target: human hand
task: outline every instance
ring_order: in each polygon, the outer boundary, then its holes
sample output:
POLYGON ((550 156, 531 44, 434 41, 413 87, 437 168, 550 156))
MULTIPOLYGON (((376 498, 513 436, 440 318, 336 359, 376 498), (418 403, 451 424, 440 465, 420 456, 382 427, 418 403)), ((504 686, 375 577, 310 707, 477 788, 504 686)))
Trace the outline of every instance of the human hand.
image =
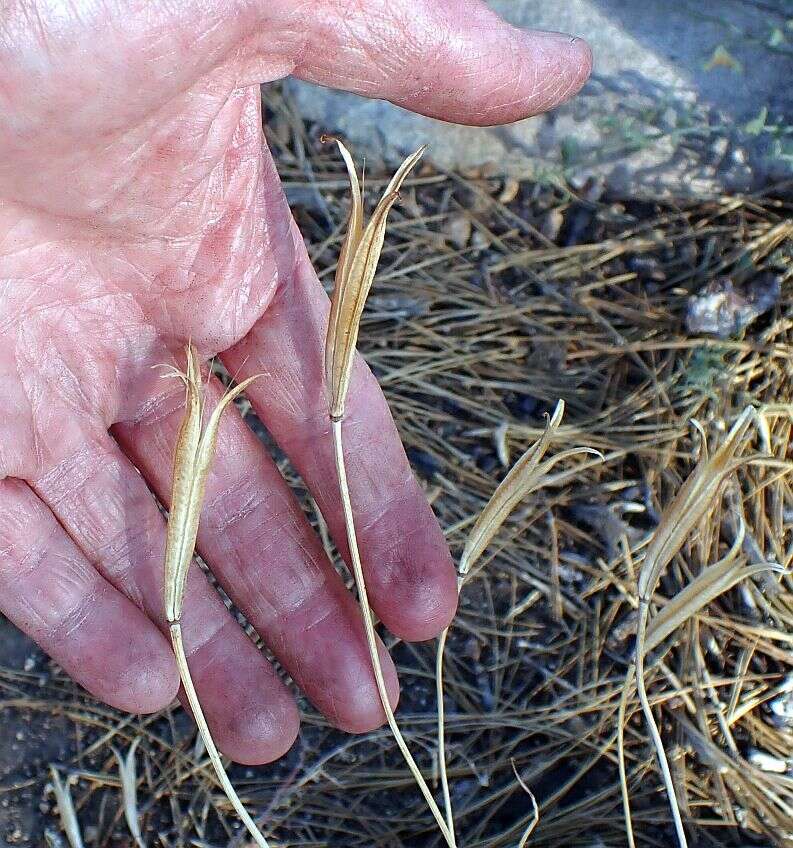
MULTIPOLYGON (((152 493, 167 503, 172 452, 184 397, 174 382, 161 380, 151 365, 176 361, 190 338, 206 360, 216 354, 235 375, 265 374, 246 392, 256 411, 307 483, 341 551, 347 550, 330 443, 322 366, 328 302, 307 257, 261 134, 259 83, 290 75, 388 100, 423 114, 467 124, 501 124, 550 108, 578 91, 590 71, 589 50, 581 40, 508 28, 476 0, 236 0, 168 3, 146 0, 117 3, 10 0, 0 22, 0 609, 97 698, 133 713, 158 710, 175 698, 180 682, 165 630, 161 585, 165 524, 152 493)), ((335 725, 350 731, 368 731, 383 721, 358 610, 272 460, 234 409, 224 416, 197 545, 219 581, 308 697, 335 725)), ((409 641, 431 638, 450 622, 456 603, 455 573, 443 536, 411 472, 385 402, 365 364, 357 362, 345 426, 350 454, 350 485, 373 608, 390 630, 409 641)), ((193 568, 185 601, 183 628, 192 674, 217 743, 229 756, 246 763, 268 762, 288 750, 298 730, 298 715, 292 696, 198 570, 193 568)), ((395 671, 383 648, 383 666, 394 702, 399 691, 395 671)), ((207 397, 212 405, 221 391, 213 379, 207 397)))

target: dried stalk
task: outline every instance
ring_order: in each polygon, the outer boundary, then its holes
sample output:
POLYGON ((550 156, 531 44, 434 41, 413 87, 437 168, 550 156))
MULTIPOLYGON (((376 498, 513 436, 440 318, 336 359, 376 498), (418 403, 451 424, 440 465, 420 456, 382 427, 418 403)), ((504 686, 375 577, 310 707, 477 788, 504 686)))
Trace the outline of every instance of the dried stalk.
POLYGON ((514 759, 511 759, 512 768, 516 779, 523 790, 529 795, 532 805, 533 814, 532 819, 522 835, 517 848, 525 848, 531 835, 539 821, 539 808, 534 794, 518 773, 514 759))
MULTIPOLYGON (((745 460, 735 459, 735 454, 756 412, 749 406, 740 416, 713 457, 708 458, 706 440, 702 442, 703 458, 683 485, 663 516, 648 547, 638 581, 639 609, 635 655, 635 673, 638 696, 656 752, 670 806, 679 846, 686 848, 687 840, 662 739, 646 692, 644 660, 646 653, 692 613, 693 595, 685 590, 673 602, 672 609, 648 632, 650 600, 664 569, 681 548, 689 534, 715 500, 727 475, 741 465, 745 460)), ((697 591, 702 590, 706 603, 711 592, 724 591, 752 570, 746 570, 738 575, 728 573, 733 560, 729 556, 700 575, 702 582, 697 591)), ((628 690, 632 683, 633 668, 627 674, 619 715, 619 744, 620 774, 624 809, 630 846, 634 845, 624 761, 624 743, 623 732, 628 690)))
POLYGON ((256 377, 248 378, 224 394, 203 428, 204 397, 197 351, 188 344, 186 373, 176 372, 186 386, 186 411, 175 447, 171 500, 166 543, 164 578, 164 603, 173 647, 183 687, 208 754, 224 792, 259 848, 270 848, 267 841, 245 809, 229 779, 203 713, 192 679, 184 647, 181 625, 181 614, 188 572, 193 556, 207 477, 214 453, 221 415, 225 409, 256 377))
POLYGON ((390 704, 377 648, 377 642, 360 555, 346 470, 343 445, 343 426, 345 406, 363 308, 374 278, 385 236, 388 213, 398 197, 399 188, 424 152, 423 146, 405 160, 388 185, 367 226, 363 227, 363 205, 359 181, 351 155, 341 141, 335 138, 345 162, 351 184, 352 204, 347 231, 338 262, 325 347, 325 373, 335 461, 352 569, 357 589, 368 649, 380 700, 393 736, 448 845, 456 848, 453 832, 446 822, 400 731, 390 704))
MULTIPOLYGON (((564 412, 564 402, 560 400, 539 439, 531 445, 514 465, 496 489, 475 523, 469 535, 460 561, 458 579, 458 595, 470 575, 470 571, 502 525, 519 502, 535 490, 554 465, 560 461, 582 453, 594 454, 603 458, 599 452, 590 448, 579 447, 562 451, 543 463, 542 460, 562 420, 564 412)), ((453 831, 453 816, 446 763, 443 667, 444 652, 449 630, 448 626, 439 637, 436 655, 436 682, 438 761, 448 827, 453 831)), ((521 845, 528 839, 530 829, 524 836, 521 845)), ((522 787, 529 791, 518 777, 522 787)))

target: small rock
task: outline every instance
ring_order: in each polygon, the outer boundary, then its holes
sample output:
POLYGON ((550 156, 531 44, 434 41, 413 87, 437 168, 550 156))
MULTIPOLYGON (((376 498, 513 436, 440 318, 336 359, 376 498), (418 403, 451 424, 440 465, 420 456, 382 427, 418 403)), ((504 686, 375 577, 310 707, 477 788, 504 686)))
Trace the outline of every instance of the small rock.
POLYGON ((445 230, 446 234, 451 242, 459 249, 464 248, 468 243, 471 237, 472 226, 470 217, 464 214, 460 214, 450 218, 446 225, 445 230))
POLYGON ((779 277, 771 272, 763 272, 751 280, 747 285, 743 293, 736 291, 730 278, 725 277, 717 278, 699 294, 689 298, 686 319, 686 325, 689 333, 702 333, 727 338, 737 333, 766 311, 774 306, 779 298, 781 290, 781 282, 779 277))
POLYGON ((368 298, 367 307, 370 312, 377 313, 382 313, 382 317, 399 320, 414 318, 427 314, 430 305, 425 301, 414 298, 406 294, 394 294, 392 295, 373 295, 368 298))
POLYGON ((563 214, 557 207, 548 211, 543 218, 540 227, 540 231, 545 237, 551 241, 556 242, 558 238, 561 228, 564 222, 564 218, 563 214))
POLYGON ((754 748, 748 750, 747 758, 749 762, 761 770, 765 772, 780 774, 785 774, 788 770, 788 761, 754 748))
POLYGON ((709 147, 709 154, 708 159, 711 165, 718 165, 724 158, 728 151, 729 141, 727 137, 723 136, 717 136, 711 143, 709 147))
POLYGON ((511 177, 509 177, 505 180, 503 188, 498 197, 499 202, 503 204, 507 204, 513 201, 516 197, 520 189, 520 185, 518 181, 511 177))
POLYGON ((486 234, 478 230, 476 230, 473 234, 471 241, 473 247, 478 251, 485 250, 490 247, 491 242, 490 241, 486 234))
POLYGON ((785 728, 793 728, 793 673, 786 680, 783 688, 787 690, 769 702, 768 707, 770 711, 770 719, 771 723, 778 727, 785 728))

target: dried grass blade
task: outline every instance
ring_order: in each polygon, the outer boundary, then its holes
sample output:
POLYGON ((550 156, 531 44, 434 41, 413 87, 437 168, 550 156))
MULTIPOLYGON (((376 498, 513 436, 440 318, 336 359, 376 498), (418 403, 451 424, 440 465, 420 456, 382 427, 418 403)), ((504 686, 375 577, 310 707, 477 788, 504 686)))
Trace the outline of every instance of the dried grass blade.
POLYGON ((533 809, 533 814, 532 819, 522 835, 517 848, 525 848, 526 845, 532 833, 536 827, 539 821, 539 810, 535 796, 528 786, 520 776, 518 772, 514 759, 510 760, 516 779, 523 790, 529 795, 533 809))
POLYGON ((141 738, 136 738, 128 750, 126 758, 122 757, 121 753, 113 747, 112 750, 118 764, 122 795, 123 806, 125 819, 130 832, 138 848, 146 848, 142 836, 137 801, 137 782, 135 754, 141 738))
POLYGON ((63 783, 56 769, 51 766, 50 770, 53 788, 56 798, 62 827, 72 848, 84 848, 82 837, 68 782, 63 783))

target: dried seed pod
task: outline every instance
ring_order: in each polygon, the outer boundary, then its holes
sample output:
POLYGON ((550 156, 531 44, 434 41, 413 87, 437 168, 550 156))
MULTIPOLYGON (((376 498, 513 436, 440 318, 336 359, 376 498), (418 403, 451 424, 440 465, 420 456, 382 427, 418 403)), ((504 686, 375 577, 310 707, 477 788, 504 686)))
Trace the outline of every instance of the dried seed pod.
MULTIPOLYGON (((754 407, 747 407, 736 421, 724 441, 711 458, 707 453, 707 445, 703 438, 703 457, 664 513, 648 547, 638 579, 639 610, 635 654, 635 676, 638 695, 656 752, 674 822, 678 843, 681 848, 686 848, 687 840, 665 749, 647 694, 644 677, 644 661, 650 640, 648 632, 650 600, 664 569, 681 548, 689 534, 713 503, 727 475, 744 463, 746 459, 735 459, 735 455, 756 413, 754 407)), ((633 674, 628 672, 620 707, 619 728, 620 767, 624 809, 629 833, 629 844, 634 845, 624 769, 622 733, 627 692, 633 681, 633 674)), ((668 635, 671 622, 689 612, 695 602, 689 595, 680 592, 679 603, 658 626, 653 639, 668 635)), ((730 585, 731 578, 738 575, 721 574, 722 569, 715 565, 701 588, 704 592, 716 590, 718 582, 722 584, 721 592, 730 585), (713 585, 706 583, 712 579, 713 585)), ((741 576, 749 576, 751 570, 745 570, 741 576)), ((727 567, 732 563, 728 554, 727 567)))
POLYGON ((749 406, 736 421, 723 443, 711 458, 705 457, 685 482, 664 514, 649 545, 638 581, 639 598, 648 602, 664 568, 681 547, 687 537, 714 499, 724 479, 736 466, 734 456, 756 412, 749 406))
POLYGON ((352 204, 348 227, 337 267, 325 351, 325 375, 331 419, 343 418, 346 399, 363 308, 372 284, 384 242, 388 213, 396 201, 402 184, 423 154, 426 147, 422 146, 404 161, 391 180, 366 227, 362 223, 362 200, 359 182, 350 153, 340 140, 334 139, 339 147, 347 168, 351 184, 352 204))
POLYGON ((261 848, 269 848, 268 842, 246 810, 229 779, 205 718, 190 672, 184 645, 180 619, 187 577, 195 546, 206 481, 213 457, 221 417, 224 410, 258 375, 249 378, 225 393, 211 414, 202 433, 204 398, 198 355, 193 346, 188 344, 186 373, 171 369, 184 382, 186 389, 186 411, 178 436, 174 456, 171 507, 167 529, 164 574, 164 601, 174 653, 185 693, 209 757, 223 790, 256 844, 261 848))
POLYGON ((488 545, 497 531, 520 501, 535 488, 540 479, 558 462, 571 456, 588 453, 603 457, 599 452, 591 448, 579 447, 559 452, 545 463, 541 462, 562 419, 565 406, 560 399, 540 438, 529 447, 511 469, 494 493, 476 521, 468 537, 460 562, 459 571, 463 579, 488 545))
POLYGON ((166 539, 164 585, 164 597, 166 616, 170 624, 179 620, 189 567, 193 556, 206 481, 213 455, 221 416, 225 409, 257 376, 249 378, 224 394, 208 420, 202 433, 204 402, 199 360, 195 349, 190 344, 187 349, 187 369, 185 374, 177 373, 186 386, 186 413, 179 431, 174 456, 171 502, 166 539))

